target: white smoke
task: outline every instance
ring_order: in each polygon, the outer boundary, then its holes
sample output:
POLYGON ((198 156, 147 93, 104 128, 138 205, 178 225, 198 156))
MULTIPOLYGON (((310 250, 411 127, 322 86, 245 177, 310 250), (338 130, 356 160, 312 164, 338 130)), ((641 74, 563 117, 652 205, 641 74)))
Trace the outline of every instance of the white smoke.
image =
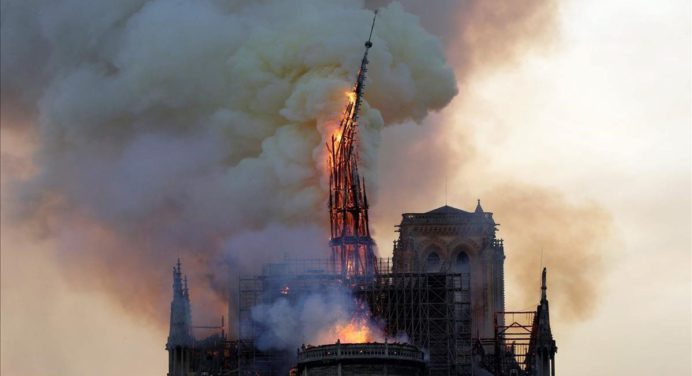
MULTIPOLYGON (((326 244, 326 207, 324 145, 346 102, 345 93, 353 84, 373 15, 358 1, 324 1, 140 0, 118 1, 54 0, 2 1, 2 89, 3 111, 3 126, 13 127, 14 116, 29 118, 37 139, 35 162, 39 173, 14 185, 16 201, 9 204, 30 224, 44 224, 54 234, 70 239, 60 251, 69 275, 79 284, 95 282, 137 311, 143 311, 165 321, 169 266, 181 255, 191 275, 193 305, 217 304, 214 315, 223 313, 219 304, 239 273, 251 273, 260 264, 288 253, 293 257, 316 253, 317 243, 326 244), (289 232, 295 234, 289 248, 280 246, 289 232), (215 297, 204 294, 210 284, 220 293, 215 297)), ((394 3, 381 9, 375 29, 360 131, 362 165, 371 195, 375 199, 377 154, 382 126, 423 118, 429 111, 443 108, 457 92, 453 73, 446 63, 440 43, 421 28, 416 18, 394 3)))
MULTIPOLYGON (((257 338, 257 345, 260 350, 274 349, 283 350, 293 350, 304 344, 318 345, 333 343, 340 339, 344 341, 335 330, 338 326, 346 326, 352 321, 358 308, 349 292, 344 289, 333 287, 320 292, 314 292, 302 295, 292 301, 287 298, 279 298, 268 304, 259 304, 252 309, 252 320, 261 327, 260 332, 257 338)), ((384 331, 373 322, 364 322, 368 330, 379 341, 384 340, 384 331)))

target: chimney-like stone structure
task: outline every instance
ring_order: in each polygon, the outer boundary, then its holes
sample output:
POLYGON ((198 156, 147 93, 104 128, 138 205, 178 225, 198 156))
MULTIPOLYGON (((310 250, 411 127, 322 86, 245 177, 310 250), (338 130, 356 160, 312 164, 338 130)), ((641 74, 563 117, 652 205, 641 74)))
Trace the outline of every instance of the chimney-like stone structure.
POLYGON ((192 347, 194 343, 194 339, 192 335, 191 314, 187 276, 183 277, 182 272, 179 258, 173 269, 173 297, 171 302, 169 335, 166 346, 169 356, 169 367, 168 376, 187 376, 190 369, 192 347))

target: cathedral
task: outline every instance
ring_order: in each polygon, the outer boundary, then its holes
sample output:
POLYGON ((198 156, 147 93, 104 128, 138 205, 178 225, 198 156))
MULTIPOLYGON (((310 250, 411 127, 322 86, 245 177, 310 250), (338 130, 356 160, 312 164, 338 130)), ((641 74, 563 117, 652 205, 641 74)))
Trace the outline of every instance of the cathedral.
MULTIPOLYGON (((216 334, 200 340, 194 336, 187 283, 179 263, 173 268, 173 300, 171 304, 170 332, 166 346, 169 364, 168 376, 273 375, 384 375, 555 376, 555 356, 557 348, 551 331, 545 268, 541 277, 540 300, 535 311, 507 311, 505 307, 504 269, 505 257, 503 240, 497 237, 497 226, 492 213, 484 210, 479 200, 472 212, 446 206, 422 213, 404 213, 398 226, 399 238, 394 244, 392 259, 377 258, 370 234, 366 186, 358 171, 358 120, 365 84, 369 50, 374 45, 368 38, 356 81, 341 120, 339 130, 328 143, 330 238, 325 243, 325 260, 274 260, 265 265, 259 275, 239 276, 238 302, 229 302, 230 307, 237 310, 237 322, 230 323, 227 337, 223 323, 216 334), (375 322, 384 337, 363 336, 343 343, 339 337, 324 343, 305 344, 289 351, 266 340, 270 327, 257 318, 255 308, 279 302, 285 306, 297 304, 318 291, 337 290, 345 291, 355 307, 350 323, 375 322)), ((272 321, 285 325, 287 330, 295 330, 294 323, 279 316, 272 321)), ((295 333, 296 337, 305 338, 304 333, 295 333)))
MULTIPOLYGON (((409 343, 423 353, 424 362, 420 374, 409 370, 401 374, 441 375, 554 376, 557 347, 551 331, 545 268, 541 277, 540 300, 535 311, 506 311, 504 287, 504 243, 496 237, 497 229, 492 213, 484 211, 479 201, 472 212, 446 206, 422 213, 405 213, 398 228, 399 238, 395 241, 392 260, 377 259, 377 275, 371 280, 358 280, 352 287, 354 297, 368 303, 373 315, 381 319, 387 333, 405 333, 409 343)), ((254 305, 284 297, 297 297, 316 286, 343 283, 343 276, 330 269, 332 262, 326 259, 320 267, 315 264, 304 265, 298 260, 279 260, 266 266, 262 275, 241 278, 238 330, 229 329, 235 337, 227 337, 220 326, 220 333, 204 339, 195 339, 192 334, 189 294, 180 263, 173 268, 173 300, 171 304, 170 334, 166 345, 169 355, 169 376, 208 375, 288 375, 303 353, 289 354, 256 349, 255 341, 262 329, 252 322, 249 312, 254 305), (290 293, 281 290, 290 286, 290 293)), ((381 359, 374 364, 371 359, 363 362, 373 369, 359 371, 351 374, 382 374, 374 368, 391 360, 381 359)), ((333 374, 323 370, 319 372, 312 370, 308 374, 333 374)), ((316 351, 319 346, 304 352, 316 351)), ((391 370, 386 374, 397 374, 391 370)))

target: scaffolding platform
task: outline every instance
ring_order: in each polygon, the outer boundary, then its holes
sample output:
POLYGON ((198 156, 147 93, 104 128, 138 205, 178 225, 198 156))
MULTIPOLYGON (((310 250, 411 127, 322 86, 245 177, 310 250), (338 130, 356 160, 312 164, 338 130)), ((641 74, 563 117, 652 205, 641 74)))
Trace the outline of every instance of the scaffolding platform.
POLYGON ((239 279, 239 330, 238 361, 240 374, 274 374, 274 365, 296 354, 282 354, 275 351, 263 352, 257 350, 255 344, 260 328, 252 321, 252 308, 259 304, 270 303, 283 296, 290 299, 330 286, 339 286, 351 289, 354 297, 366 303, 374 317, 384 323, 384 329, 387 336, 393 338, 405 337, 409 343, 427 351, 428 375, 470 375, 471 363, 471 343, 470 286, 468 274, 429 273, 391 273, 391 259, 378 259, 377 266, 380 273, 369 278, 345 280, 329 260, 291 260, 265 265, 262 275, 239 279))

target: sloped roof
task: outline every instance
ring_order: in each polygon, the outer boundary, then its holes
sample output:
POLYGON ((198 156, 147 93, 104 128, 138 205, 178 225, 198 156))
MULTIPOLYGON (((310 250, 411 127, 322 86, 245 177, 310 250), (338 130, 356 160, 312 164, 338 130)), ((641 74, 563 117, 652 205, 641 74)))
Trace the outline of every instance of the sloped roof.
POLYGON ((446 205, 443 206, 425 213, 423 214, 436 214, 440 215, 453 214, 470 214, 472 213, 459 209, 446 205))

